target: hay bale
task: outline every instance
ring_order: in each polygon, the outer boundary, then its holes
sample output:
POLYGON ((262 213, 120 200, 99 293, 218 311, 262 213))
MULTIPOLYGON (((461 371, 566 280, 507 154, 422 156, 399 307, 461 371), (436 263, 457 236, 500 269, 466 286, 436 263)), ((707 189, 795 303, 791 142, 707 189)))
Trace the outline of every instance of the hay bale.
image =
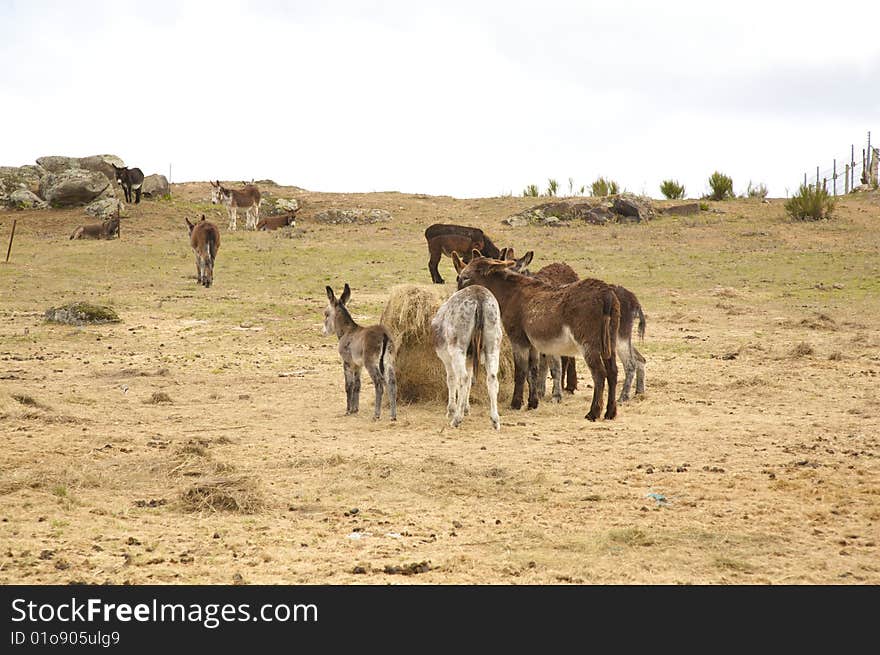
MULTIPOLYGON (((446 286, 404 284, 392 288, 379 322, 393 334, 397 348, 396 368, 399 400, 407 402, 445 402, 447 398, 446 377, 444 366, 434 350, 431 329, 431 321, 439 308, 451 294, 451 288, 446 286)), ((505 337, 502 342, 499 372, 500 389, 499 398, 510 394, 513 380, 513 358, 509 342, 505 337)), ((471 397, 472 403, 481 404, 486 400, 485 380, 482 367, 479 378, 474 381, 471 397)))
POLYGON ((184 508, 189 511, 224 511, 248 514, 257 513, 265 507, 265 501, 257 483, 253 478, 243 475, 204 478, 184 490, 181 497, 184 508))

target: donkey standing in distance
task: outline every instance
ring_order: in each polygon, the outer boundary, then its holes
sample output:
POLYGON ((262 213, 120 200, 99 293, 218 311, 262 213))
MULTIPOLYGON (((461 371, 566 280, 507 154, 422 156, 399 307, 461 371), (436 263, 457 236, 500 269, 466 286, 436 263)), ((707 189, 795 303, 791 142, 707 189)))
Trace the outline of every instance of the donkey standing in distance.
POLYGON ((259 189, 254 185, 249 184, 238 190, 224 188, 219 181, 211 181, 212 189, 211 204, 223 204, 227 207, 229 218, 229 229, 234 232, 237 228, 237 215, 238 209, 244 209, 246 217, 246 229, 256 229, 259 216, 259 209, 261 202, 261 195, 259 189))
POLYGON ((486 369, 486 379, 491 421, 494 429, 500 429, 497 401, 499 386, 498 375, 502 329, 499 305, 492 293, 484 287, 474 285, 457 291, 439 308, 431 323, 434 349, 444 364, 448 389, 447 418, 451 419, 451 427, 458 427, 462 421, 463 415, 469 413, 469 397, 474 377, 478 374, 481 355, 486 369), (472 355, 472 371, 468 371, 467 354, 472 355))
POLYGON ((188 218, 185 218, 189 232, 191 245, 196 257, 197 273, 198 282, 208 288, 213 284, 213 267, 220 244, 220 231, 214 223, 206 221, 205 216, 202 214, 201 221, 195 224, 191 223, 188 218))
POLYGON ((362 368, 366 367, 375 388, 375 400, 374 419, 379 419, 384 388, 387 386, 390 405, 390 419, 396 422, 397 414, 397 385, 394 365, 395 355, 395 345, 390 333, 381 325, 363 327, 358 325, 351 316, 346 306, 351 294, 350 286, 346 282, 342 295, 337 299, 331 287, 326 285, 328 304, 324 311, 323 335, 328 336, 335 333, 339 340, 338 351, 342 359, 344 372, 347 403, 346 415, 357 413, 359 409, 360 377, 362 368))
MULTIPOLYGON (((636 384, 636 395, 644 394, 645 390, 645 358, 636 348, 633 343, 632 333, 635 319, 639 318, 638 333, 640 340, 645 339, 646 319, 639 301, 634 293, 619 285, 611 285, 621 305, 621 316, 618 333, 617 353, 624 367, 625 375, 618 402, 627 402, 630 398, 630 391, 634 376, 636 384)), ((576 282, 580 278, 571 267, 564 263, 553 263, 542 268, 534 276, 556 286, 576 282)), ((533 254, 531 250, 523 257, 516 260, 513 248, 506 248, 501 251, 506 259, 513 259, 516 263, 513 269, 525 275, 533 275, 525 268, 531 262, 533 254)), ((546 358, 542 357, 539 372, 539 395, 543 395, 543 385, 546 378, 546 358)), ((554 376, 554 395, 556 391, 556 380, 554 376)), ((565 372, 565 358, 563 358, 563 372, 565 372)), ((551 375, 555 374, 551 366, 551 375)), ((577 374, 569 372, 569 376, 577 374)), ((577 380, 574 376, 575 388, 577 380)))
POLYGON ((131 203, 132 199, 132 190, 134 190, 136 198, 135 204, 140 203, 144 175, 140 168, 136 168, 118 167, 112 164, 115 174, 116 180, 123 188, 126 202, 131 203))
POLYGON ((610 285, 595 279, 584 279, 560 288, 555 288, 540 280, 522 275, 512 270, 515 262, 485 258, 474 252, 468 265, 455 252, 452 257, 458 276, 459 289, 475 284, 487 287, 499 302, 504 328, 512 344, 515 368, 515 378, 511 408, 521 409, 524 382, 528 374, 529 386, 528 409, 538 408, 537 379, 539 351, 550 355, 582 355, 591 372, 594 384, 593 397, 586 418, 594 422, 601 414, 605 384, 610 389, 604 418, 608 420, 615 418, 617 411, 615 394, 617 381, 616 345, 620 316, 620 304, 610 285))
POLYGON ((500 257, 500 251, 484 232, 478 228, 449 224, 438 224, 430 225, 425 231, 425 237, 428 243, 429 257, 428 268, 434 283, 443 284, 445 280, 439 275, 438 265, 441 259, 442 255, 451 256, 453 251, 457 251, 467 264, 470 260, 470 253, 475 250, 488 257, 496 258, 500 257))

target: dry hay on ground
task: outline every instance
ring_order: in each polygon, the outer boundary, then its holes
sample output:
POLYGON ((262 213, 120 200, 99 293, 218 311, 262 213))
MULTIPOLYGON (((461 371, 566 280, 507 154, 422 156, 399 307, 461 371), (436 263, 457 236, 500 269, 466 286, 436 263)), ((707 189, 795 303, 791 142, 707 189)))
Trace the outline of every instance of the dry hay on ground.
MULTIPOLYGON (((431 321, 439 308, 450 295, 446 286, 404 284, 392 288, 380 321, 394 336, 397 347, 396 367, 399 399, 408 402, 445 402, 447 393, 445 368, 434 350, 431 329, 431 321)), ((500 396, 510 391, 513 379, 513 358, 509 340, 503 338, 499 368, 500 396)), ((480 403, 486 399, 485 382, 477 378, 473 386, 472 401, 480 403)), ((478 378, 483 378, 482 370, 478 378)))
POLYGON ((266 507, 263 495, 255 479, 246 475, 233 475, 201 479, 183 491, 181 495, 181 500, 185 509, 189 511, 225 511, 249 514, 257 513, 266 507))

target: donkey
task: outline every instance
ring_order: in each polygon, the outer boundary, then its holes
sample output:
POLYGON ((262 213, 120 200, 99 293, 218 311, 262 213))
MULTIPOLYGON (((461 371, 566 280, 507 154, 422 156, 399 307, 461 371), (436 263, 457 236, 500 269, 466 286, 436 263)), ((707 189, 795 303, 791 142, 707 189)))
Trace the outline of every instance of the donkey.
POLYGON ((474 285, 457 291, 439 308, 431 323, 435 351, 444 364, 448 390, 447 416, 452 427, 458 427, 462 421, 463 415, 469 413, 469 397, 474 377, 478 374, 480 357, 484 359, 491 422, 494 429, 500 429, 497 401, 499 386, 498 375, 502 329, 499 305, 492 293, 484 287, 474 285), (468 353, 472 356, 472 371, 468 371, 467 362, 468 353))
POLYGON ((115 174, 117 183, 122 185, 126 202, 131 203, 132 197, 132 190, 134 190, 136 198, 135 205, 140 202, 144 177, 143 172, 138 168, 117 167, 115 164, 112 164, 115 174))
POLYGON ((219 181, 211 181, 212 189, 212 204, 223 204, 227 207, 229 218, 229 229, 233 231, 237 230, 237 215, 238 209, 244 209, 246 217, 246 229, 256 229, 259 216, 259 209, 261 202, 261 194, 257 187, 249 184, 238 190, 224 188, 219 181))
POLYGON ((487 287, 499 302, 504 328, 511 342, 514 356, 515 378, 511 409, 521 409, 523 388, 527 374, 529 381, 528 409, 538 408, 537 377, 539 351, 551 355, 582 355, 592 374, 594 385, 592 402, 585 418, 594 421, 601 415, 605 384, 609 392, 605 415, 606 420, 614 419, 618 411, 615 395, 617 380, 616 345, 620 318, 620 303, 610 285, 595 279, 584 279, 557 289, 544 282, 513 271, 514 261, 486 258, 473 251, 471 261, 466 265, 456 252, 452 257, 458 276, 458 287, 463 288, 475 284, 487 287))
POLYGON ((470 253, 475 250, 488 257, 496 258, 500 257, 500 251, 486 234, 478 228, 449 224, 434 224, 425 229, 425 237, 428 243, 429 257, 428 268, 434 283, 443 284, 445 280, 439 275, 438 265, 443 254, 450 256, 453 251, 460 253, 466 263, 470 261, 470 253))
MULTIPOLYGON (((632 333, 635 319, 639 318, 638 333, 640 340, 645 339, 646 319, 640 303, 635 294, 621 285, 611 285, 621 305, 621 317, 618 333, 618 354, 624 367, 625 376, 618 402, 624 402, 630 399, 630 391, 634 376, 636 383, 636 396, 645 392, 645 368, 646 360, 633 344, 632 333)), ((569 284, 579 279, 577 273, 565 263, 553 263, 542 268, 533 276, 554 285, 569 284)), ((506 248, 501 251, 506 259, 513 259, 516 263, 513 269, 526 275, 533 275, 525 268, 531 261, 534 254, 530 251, 523 257, 516 260, 513 248, 506 248)), ((539 372, 539 395, 543 395, 543 386, 547 373, 545 359, 543 355, 539 372)), ((566 382, 566 390, 573 375, 575 389, 577 382, 572 360, 570 376, 566 382)), ((557 383, 554 376, 554 398, 557 383)), ((563 372, 565 372, 565 358, 563 357, 563 372)), ((551 366, 551 376, 555 375, 551 366)))
POLYGON ((213 284, 213 269, 220 243, 220 231, 214 223, 206 221, 203 214, 200 222, 193 224, 185 217, 189 232, 191 245, 196 257, 197 273, 198 282, 208 288, 213 284))
POLYGON ((272 216, 260 219, 256 226, 257 231, 272 231, 289 225, 295 227, 296 223, 296 210, 277 216, 272 216))
POLYGON ((362 367, 366 367, 375 387, 375 400, 374 419, 379 419, 383 394, 383 390, 387 387, 390 404, 390 420, 397 421, 397 387, 395 369, 395 344, 388 331, 381 325, 365 327, 359 326, 352 318, 346 306, 351 294, 350 286, 346 282, 342 295, 337 299, 331 287, 326 285, 328 304, 324 311, 323 335, 328 336, 335 332, 339 341, 338 350, 343 362, 347 403, 346 415, 357 413, 359 409, 360 377, 362 367))
POLYGON ((118 206, 114 215, 100 223, 94 224, 88 224, 77 227, 71 235, 69 240, 78 239, 110 239, 120 237, 120 214, 118 206))

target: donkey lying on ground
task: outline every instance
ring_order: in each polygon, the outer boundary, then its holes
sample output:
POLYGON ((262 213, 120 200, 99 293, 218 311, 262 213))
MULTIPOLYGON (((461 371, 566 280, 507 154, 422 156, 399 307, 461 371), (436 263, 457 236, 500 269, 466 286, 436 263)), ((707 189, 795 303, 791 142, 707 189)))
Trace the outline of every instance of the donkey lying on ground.
POLYGON ((475 250, 488 257, 496 258, 500 257, 500 251, 484 232, 477 228, 448 224, 434 224, 425 229, 425 237, 428 243, 429 257, 428 268, 434 283, 443 284, 445 280, 439 275, 438 265, 443 255, 450 256, 454 250, 459 253, 466 263, 470 261, 470 253, 475 250))
POLYGON ((132 197, 132 190, 134 190, 136 197, 135 204, 140 203, 144 175, 140 168, 136 168, 118 167, 112 164, 115 173, 117 183, 122 185, 126 202, 131 203, 132 197))
POLYGON ((120 218, 118 207, 114 215, 98 224, 88 224, 77 227, 71 235, 69 239, 111 239, 115 237, 119 237, 120 227, 120 218))
POLYGON ((390 419, 395 422, 397 415, 396 397, 398 392, 394 365, 395 355, 395 345, 388 331, 381 325, 362 327, 355 322, 348 311, 346 305, 352 291, 346 282, 342 295, 337 300, 331 286, 325 287, 329 303, 324 311, 323 335, 327 336, 335 333, 339 340, 338 350, 343 362, 347 403, 346 414, 356 414, 359 409, 360 380, 361 368, 365 366, 375 387, 375 401, 374 418, 379 419, 383 390, 387 386, 390 404, 390 419))
POLYGON ((272 231, 285 226, 296 226, 296 210, 277 216, 272 216, 260 219, 256 226, 257 231, 272 231))
POLYGON ((246 218, 246 229, 256 229, 259 216, 259 209, 261 201, 261 195, 259 189, 253 185, 247 185, 238 190, 224 188, 219 181, 211 181, 212 189, 212 204, 222 204, 226 205, 229 217, 229 229, 234 232, 237 228, 237 215, 238 209, 244 209, 246 218))
POLYGON ((458 285, 460 289, 475 284, 487 287, 499 302, 504 327, 513 348, 515 371, 514 389, 511 407, 518 410, 522 405, 523 386, 527 373, 529 381, 528 409, 538 407, 537 376, 539 352, 555 355, 583 356, 592 374, 594 384, 593 399, 586 419, 596 420, 601 413, 605 384, 609 387, 605 419, 613 419, 617 412, 615 393, 617 381, 616 344, 620 317, 620 304, 611 287, 600 280, 585 279, 557 289, 540 280, 522 275, 512 270, 514 262, 485 258, 474 252, 468 265, 455 252, 452 257, 458 275, 458 285))
POLYGON ((220 231, 214 223, 206 221, 204 214, 198 223, 194 224, 185 218, 189 232, 191 245, 196 257, 197 273, 198 282, 207 288, 211 286, 213 281, 213 268, 220 243, 220 231))
POLYGON ((480 357, 484 360, 491 422, 495 430, 500 429, 497 400, 499 386, 498 375, 502 329, 499 305, 492 293, 484 287, 475 285, 457 291, 440 308, 431 322, 435 350, 445 367, 448 391, 447 418, 451 418, 451 427, 459 427, 464 414, 469 413, 469 397, 474 377, 478 374, 480 357), (467 355, 472 355, 472 371, 467 370, 467 355))
MULTIPOLYGON (((624 402, 630 399, 630 391, 634 376, 636 383, 636 394, 642 394, 645 390, 645 358, 636 348, 633 343, 632 334, 635 319, 639 318, 638 333, 640 340, 644 339, 646 319, 639 301, 634 293, 622 286, 611 285, 621 305, 621 316, 618 333, 618 345, 617 352, 625 369, 625 376, 618 402, 624 402)), ((558 282, 568 284, 579 279, 577 273, 565 263, 555 263, 544 267, 533 276, 551 283, 558 282)), ((533 254, 530 250, 523 258, 516 259, 512 248, 506 248, 501 251, 509 259, 514 259, 516 263, 513 269, 527 275, 532 275, 526 268, 532 259, 533 254)), ((543 356, 539 373, 539 395, 543 395, 543 385, 547 372, 543 356)), ((554 395, 556 391, 556 380, 554 376, 554 395)), ((575 376, 574 382, 575 386, 577 381, 575 376)))

